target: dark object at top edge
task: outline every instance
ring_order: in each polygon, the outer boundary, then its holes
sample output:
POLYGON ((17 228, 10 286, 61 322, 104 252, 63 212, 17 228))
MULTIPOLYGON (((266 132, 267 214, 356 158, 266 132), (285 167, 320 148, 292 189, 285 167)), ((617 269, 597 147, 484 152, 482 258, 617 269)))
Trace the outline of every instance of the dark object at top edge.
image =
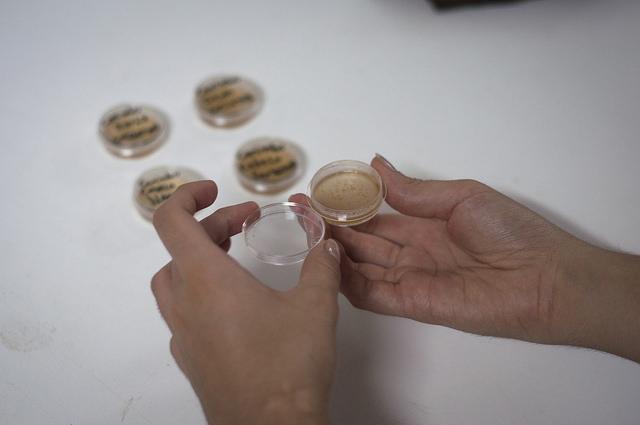
POLYGON ((441 10, 453 9, 454 8, 466 6, 472 6, 489 5, 510 3, 514 3, 524 1, 522 0, 431 0, 431 2, 436 9, 441 10))

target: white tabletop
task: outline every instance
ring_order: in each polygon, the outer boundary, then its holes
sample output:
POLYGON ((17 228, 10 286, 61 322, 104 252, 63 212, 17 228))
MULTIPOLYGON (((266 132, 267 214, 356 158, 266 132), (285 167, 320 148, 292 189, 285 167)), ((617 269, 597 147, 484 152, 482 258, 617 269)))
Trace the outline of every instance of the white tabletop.
MULTIPOLYGON (((640 253, 640 83, 640 2, 582 0, 530 1, 511 6, 474 9, 438 14, 423 0, 88 1, 42 2, 24 0, 0 3, 0 130, 3 191, 0 224, 2 278, 0 282, 0 423, 13 425, 42 424, 204 424, 197 400, 169 354, 167 332, 149 289, 150 276, 169 259, 150 225, 137 215, 131 201, 132 183, 143 170, 159 164, 189 165, 220 184, 219 206, 254 199, 263 204, 287 197, 256 197, 241 189, 232 172, 233 154, 241 142, 258 135, 278 135, 297 141, 308 153, 309 171, 293 191, 303 191, 313 171, 333 159, 369 160, 375 151, 384 154, 406 173, 422 177, 479 179, 515 197, 581 237, 617 249, 640 253), (163 148, 142 160, 122 160, 109 155, 97 139, 97 123, 104 110, 125 100, 155 105, 171 116, 171 138, 163 148), (264 110, 253 122, 234 130, 214 130, 200 123, 192 107, 193 88, 202 78, 221 72, 238 72, 259 81, 268 96, 264 110)), ((342 298, 339 331, 339 365, 331 407, 334 424, 460 425, 497 424, 638 424, 640 420, 640 367, 630 361, 588 350, 479 337, 438 327, 356 311, 342 298)), ((295 283, 297 270, 257 264, 237 237, 231 253, 270 285, 283 289, 295 283)))

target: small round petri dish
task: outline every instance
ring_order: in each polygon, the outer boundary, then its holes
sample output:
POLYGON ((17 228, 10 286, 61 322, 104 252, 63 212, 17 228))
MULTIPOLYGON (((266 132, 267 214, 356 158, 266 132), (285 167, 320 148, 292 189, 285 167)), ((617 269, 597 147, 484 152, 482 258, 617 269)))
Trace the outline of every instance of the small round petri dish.
POLYGON ((195 105, 202 120, 211 126, 225 128, 235 127, 245 123, 256 116, 262 108, 264 103, 264 94, 260 86, 248 79, 237 75, 218 75, 205 80, 197 86, 195 93, 195 105))
POLYGON ((325 224, 322 218, 312 209, 306 205, 290 202, 283 202, 264 206, 251 214, 245 221, 243 225, 243 230, 245 242, 248 248, 260 261, 274 265, 291 265, 304 260, 310 250, 323 240, 325 233, 325 224))
POLYGON ((143 105, 121 104, 110 109, 102 116, 99 126, 99 132, 104 145, 109 152, 119 157, 126 158, 134 158, 144 156, 158 149, 165 141, 168 134, 169 124, 165 114, 150 106, 143 105))
POLYGON ((236 153, 235 166, 237 176, 243 187, 255 193, 268 194, 280 192, 290 187, 298 181, 305 171, 305 158, 301 149, 295 144, 284 139, 269 137, 262 137, 250 140, 241 146, 236 153))
POLYGON ((368 164, 353 160, 342 160, 330 163, 318 170, 310 182, 308 194, 312 208, 330 224, 342 227, 354 226, 366 222, 376 215, 386 195, 386 188, 378 172, 368 164))
POLYGON ((135 181, 133 196, 136 208, 143 217, 148 220, 152 220, 154 212, 181 186, 187 183, 204 179, 200 174, 195 171, 185 167, 159 166, 146 171, 135 181))

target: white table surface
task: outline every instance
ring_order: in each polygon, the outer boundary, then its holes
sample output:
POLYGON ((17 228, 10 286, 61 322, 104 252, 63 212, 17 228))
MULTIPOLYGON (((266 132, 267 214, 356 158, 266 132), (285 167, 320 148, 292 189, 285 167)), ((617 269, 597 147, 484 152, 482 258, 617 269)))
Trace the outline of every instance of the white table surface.
MULTIPOLYGON (((143 170, 159 164, 188 165, 219 182, 219 206, 254 199, 263 204, 287 197, 256 197, 241 189, 232 172, 232 155, 241 142, 258 135, 284 136, 300 143, 308 154, 309 172, 293 190, 304 190, 313 170, 334 159, 368 159, 378 150, 406 173, 423 177, 480 179, 513 196, 584 238, 620 250, 640 253, 640 1, 547 0, 437 14, 422 0, 101 1, 15 1, 0 2, 0 177, 4 183, 0 219, 1 264, 0 295, 0 423, 12 425, 204 424, 198 401, 168 353, 168 334, 149 289, 150 276, 169 259, 150 225, 138 216, 131 203, 132 183, 143 170), (111 157, 97 140, 97 123, 104 110, 121 101, 146 102, 167 111, 172 121, 170 140, 161 150, 139 161, 111 157), (252 122, 236 130, 214 130, 200 123, 192 107, 193 88, 203 78, 219 72, 238 72, 258 80, 268 94, 264 111, 252 122)), ((640 424, 640 365, 613 356, 588 350, 479 337, 443 328, 356 311, 342 298, 339 331, 339 365, 331 407, 334 424, 453 425, 506 424, 640 424)), ((298 271, 257 264, 239 238, 231 253, 269 284, 282 289, 294 284, 298 271)))

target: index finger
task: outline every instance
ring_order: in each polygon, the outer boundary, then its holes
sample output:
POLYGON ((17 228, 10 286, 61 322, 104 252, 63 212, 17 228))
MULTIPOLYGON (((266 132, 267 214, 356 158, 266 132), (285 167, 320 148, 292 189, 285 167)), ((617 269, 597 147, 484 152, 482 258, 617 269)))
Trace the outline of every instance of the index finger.
MULTIPOLYGON (((219 266, 232 261, 221 248, 213 242, 201 224, 195 219, 194 214, 198 211, 211 205, 217 196, 217 187, 213 181, 200 181, 182 185, 155 213, 153 219, 154 226, 160 238, 172 257, 179 271, 185 276, 190 274, 194 270, 199 271, 205 266, 219 266)), ((213 270, 220 270, 220 267, 212 267, 213 270)))

